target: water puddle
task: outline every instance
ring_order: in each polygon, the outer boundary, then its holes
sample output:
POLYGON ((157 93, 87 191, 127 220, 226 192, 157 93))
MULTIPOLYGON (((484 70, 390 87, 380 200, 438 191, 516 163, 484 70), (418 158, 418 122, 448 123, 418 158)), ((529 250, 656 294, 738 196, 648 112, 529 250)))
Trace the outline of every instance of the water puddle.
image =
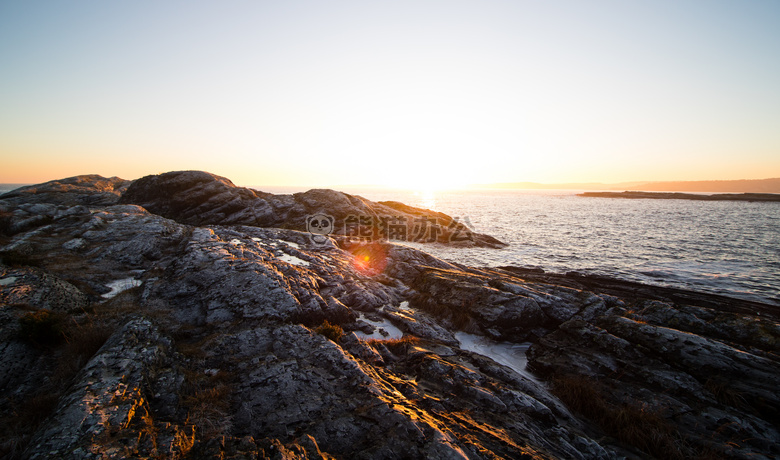
POLYGON ((17 278, 12 276, 13 277, 8 277, 1 279, 0 280, 0 286, 6 286, 11 284, 15 282, 17 278))
POLYGON ((456 332, 455 337, 460 343, 460 348, 490 358, 496 362, 512 369, 524 377, 540 384, 540 380, 526 369, 527 363, 527 358, 525 353, 531 344, 530 342, 521 343, 501 342, 497 342, 484 337, 464 332, 456 332))
POLYGON ((360 331, 355 331, 355 334, 360 338, 364 340, 386 340, 399 339, 403 337, 403 332, 387 320, 383 319, 379 321, 373 321, 367 318, 361 313, 358 319, 372 325, 376 328, 371 334, 367 334, 360 331), (381 330, 385 331, 387 335, 382 335, 381 330))
POLYGON ((111 291, 102 295, 103 298, 108 299, 112 298, 124 291, 141 285, 143 281, 132 278, 127 278, 114 281, 106 284, 106 287, 110 288, 111 291))
POLYGON ((310 265, 310 262, 306 261, 294 256, 284 253, 283 253, 276 257, 287 263, 294 265, 302 266, 307 267, 310 265))

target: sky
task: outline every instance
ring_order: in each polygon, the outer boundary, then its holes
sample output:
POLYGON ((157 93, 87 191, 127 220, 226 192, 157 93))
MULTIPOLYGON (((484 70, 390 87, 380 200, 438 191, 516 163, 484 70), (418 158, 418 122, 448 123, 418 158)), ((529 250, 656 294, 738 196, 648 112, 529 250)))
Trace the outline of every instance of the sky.
POLYGON ((0 183, 32 183, 89 173, 131 179, 172 170, 199 169, 227 177, 239 185, 289 185, 330 186, 358 184, 427 189, 502 182, 600 182, 755 179, 780 176, 780 4, 777 0, 596 1, 432 1, 79 1, 57 2, 0 0, 0 183))

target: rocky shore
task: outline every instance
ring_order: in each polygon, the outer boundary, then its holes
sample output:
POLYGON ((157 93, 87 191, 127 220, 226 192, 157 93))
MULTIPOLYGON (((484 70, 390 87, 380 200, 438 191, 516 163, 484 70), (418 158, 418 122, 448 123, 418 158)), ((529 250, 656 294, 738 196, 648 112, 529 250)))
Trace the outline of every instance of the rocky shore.
POLYGON ((487 269, 450 263, 386 238, 389 222, 407 239, 427 223, 423 241, 500 248, 501 241, 471 232, 452 217, 391 202, 378 203, 334 191, 316 190, 294 195, 273 195, 233 186, 229 180, 205 172, 172 172, 133 181, 81 175, 0 195, 0 456, 11 458, 368 458, 573 458, 777 458, 780 454, 780 356, 780 323, 773 307, 721 297, 586 277, 553 275, 513 268, 487 269), (331 216, 333 229, 311 228, 311 215, 331 216), (527 356, 506 356, 527 347, 527 356))

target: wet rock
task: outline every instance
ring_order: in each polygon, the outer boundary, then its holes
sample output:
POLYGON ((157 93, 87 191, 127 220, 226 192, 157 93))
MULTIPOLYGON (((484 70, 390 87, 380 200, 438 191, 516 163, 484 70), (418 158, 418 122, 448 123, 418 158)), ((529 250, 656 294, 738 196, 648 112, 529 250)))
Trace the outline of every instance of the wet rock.
POLYGON ((402 310, 389 306, 385 306, 380 314, 389 320, 403 332, 412 336, 449 345, 457 345, 458 343, 454 336, 453 332, 443 327, 427 314, 421 311, 407 310, 402 310))
POLYGON ((452 328, 478 327, 484 334, 504 340, 524 341, 536 335, 536 329, 550 324, 552 319, 547 315, 534 298, 498 289, 490 285, 489 278, 475 276, 467 272, 428 268, 422 272, 412 285, 419 292, 414 301, 415 305, 446 320, 452 328))

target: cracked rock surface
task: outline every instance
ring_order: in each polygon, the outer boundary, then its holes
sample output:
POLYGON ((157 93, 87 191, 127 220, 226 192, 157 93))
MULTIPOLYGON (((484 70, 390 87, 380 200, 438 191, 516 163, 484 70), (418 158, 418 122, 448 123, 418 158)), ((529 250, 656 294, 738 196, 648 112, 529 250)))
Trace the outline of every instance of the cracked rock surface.
POLYGON ((236 187, 227 179, 202 172, 177 172, 130 181, 81 175, 0 196, 0 456, 11 458, 343 458, 348 459, 450 458, 777 458, 780 454, 778 318, 764 306, 692 293, 676 297, 641 291, 582 284, 582 280, 545 278, 507 269, 484 269, 447 262, 406 246, 380 241, 358 244, 337 236, 314 242, 304 225, 306 213, 423 212, 397 203, 379 204, 330 190, 275 196, 236 187))

